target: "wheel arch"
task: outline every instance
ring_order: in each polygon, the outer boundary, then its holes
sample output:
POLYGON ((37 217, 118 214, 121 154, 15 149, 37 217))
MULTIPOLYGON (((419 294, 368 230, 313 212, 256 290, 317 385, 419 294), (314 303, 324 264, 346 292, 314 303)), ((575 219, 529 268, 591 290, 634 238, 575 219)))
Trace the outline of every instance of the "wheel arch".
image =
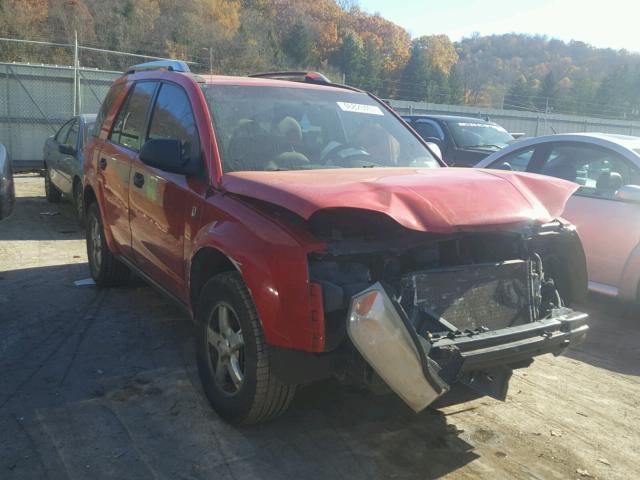
POLYGON ((242 274, 231 259, 224 253, 220 250, 212 246, 204 246, 195 253, 190 262, 188 292, 191 308, 194 318, 199 294, 206 283, 214 276, 227 271, 238 271, 242 274))
POLYGON ((89 185, 84 188, 83 196, 85 207, 85 211, 88 211, 88 208, 92 202, 97 202, 97 197, 95 192, 92 186, 89 185))

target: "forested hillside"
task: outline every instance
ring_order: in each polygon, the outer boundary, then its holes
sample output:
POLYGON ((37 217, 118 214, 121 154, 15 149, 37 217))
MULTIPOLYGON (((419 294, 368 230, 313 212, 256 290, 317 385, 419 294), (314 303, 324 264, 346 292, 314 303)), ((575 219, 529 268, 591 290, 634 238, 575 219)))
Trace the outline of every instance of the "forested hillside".
MULTIPOLYGON (((311 68, 321 70, 332 78, 371 90, 384 97, 447 103, 483 105, 507 108, 632 118, 640 116, 640 55, 608 49, 597 49, 578 41, 566 42, 517 34, 468 38, 454 44, 443 34, 412 39, 403 28, 381 17, 363 12, 353 0, 0 0, 0 37, 72 43, 75 30, 82 45, 133 53, 179 58, 194 62, 194 70, 229 74, 295 68, 311 68)), ((0 41, 0 60, 72 64, 71 48, 30 45, 0 41)), ((120 70, 136 60, 129 57, 81 50, 81 65, 120 70)))

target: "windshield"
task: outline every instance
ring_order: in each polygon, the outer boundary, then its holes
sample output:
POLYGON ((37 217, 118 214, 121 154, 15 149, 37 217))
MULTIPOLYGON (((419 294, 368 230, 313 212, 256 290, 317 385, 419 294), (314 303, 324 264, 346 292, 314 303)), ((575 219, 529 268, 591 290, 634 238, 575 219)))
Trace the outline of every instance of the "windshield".
POLYGON ((435 158, 405 126, 367 94, 348 91, 332 91, 301 88, 219 85, 204 85, 203 90, 213 118, 221 157, 223 171, 270 171, 335 168, 397 167, 402 166, 434 168, 440 166, 435 158))
POLYGON ((505 147, 515 139, 502 127, 491 123, 467 121, 469 122, 447 122, 455 142, 459 147, 466 148, 472 147, 483 148, 500 149, 505 147))

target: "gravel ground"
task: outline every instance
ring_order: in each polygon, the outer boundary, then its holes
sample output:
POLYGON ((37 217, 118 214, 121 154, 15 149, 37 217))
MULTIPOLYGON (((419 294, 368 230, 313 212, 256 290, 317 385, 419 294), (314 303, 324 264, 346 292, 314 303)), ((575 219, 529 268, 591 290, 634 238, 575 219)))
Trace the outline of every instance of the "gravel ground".
POLYGON ((19 197, 14 215, 0 226, 0 479, 170 478, 260 479, 483 478, 493 479, 638 478, 640 461, 640 312, 594 296, 583 308, 592 315, 589 340, 560 357, 542 356, 529 368, 515 372, 506 403, 484 398, 415 415, 393 396, 369 396, 326 382, 302 389, 287 415, 263 426, 234 428, 224 424, 210 408, 202 393, 195 366, 192 326, 175 307, 137 279, 124 288, 99 290, 92 286, 76 287, 73 282, 88 277, 83 231, 76 225, 71 204, 47 204, 40 176, 20 176, 16 182, 19 197))

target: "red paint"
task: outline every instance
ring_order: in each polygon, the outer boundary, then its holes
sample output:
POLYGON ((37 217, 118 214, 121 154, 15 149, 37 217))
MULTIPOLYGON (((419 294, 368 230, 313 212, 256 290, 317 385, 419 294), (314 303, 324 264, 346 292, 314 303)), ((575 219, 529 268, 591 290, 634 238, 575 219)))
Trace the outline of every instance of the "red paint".
POLYGON ((385 213, 408 229, 441 233, 447 233, 457 230, 493 227, 530 221, 549 222, 561 213, 567 200, 577 187, 574 183, 530 174, 492 172, 472 169, 367 168, 278 172, 241 172, 228 174, 222 177, 222 187, 227 191, 280 205, 307 219, 320 210, 330 208, 357 208, 385 213))
MULTIPOLYGON (((125 96, 126 90, 114 104, 98 137, 89 142, 85 165, 85 186, 94 189, 101 210, 109 246, 114 253, 125 257, 179 299, 192 311, 190 273, 194 257, 202 248, 213 248, 225 255, 238 269, 250 291, 260 317, 267 342, 272 345, 321 352, 324 346, 324 319, 320 286, 309 283, 306 255, 325 247, 303 227, 269 215, 241 198, 250 197, 279 205, 306 219, 324 208, 347 207, 377 211, 388 215, 407 228, 436 232, 470 229, 493 228, 526 221, 546 222, 560 214, 566 201, 576 187, 568 182, 524 174, 451 169, 353 169, 280 172, 253 172, 222 174, 215 132, 202 91, 192 76, 173 72, 154 71, 134 74, 117 81, 131 83, 137 80, 162 80, 174 82, 184 88, 192 105, 202 145, 207 181, 164 172, 144 165, 135 152, 113 144, 106 138, 125 96), (136 172, 144 173, 148 191, 137 190, 130 182, 136 172), (104 171, 97 167, 102 156, 108 157, 109 165, 104 171)), ((332 89, 328 86, 241 77, 204 77, 208 83, 244 85, 264 85, 289 88, 332 89)))

